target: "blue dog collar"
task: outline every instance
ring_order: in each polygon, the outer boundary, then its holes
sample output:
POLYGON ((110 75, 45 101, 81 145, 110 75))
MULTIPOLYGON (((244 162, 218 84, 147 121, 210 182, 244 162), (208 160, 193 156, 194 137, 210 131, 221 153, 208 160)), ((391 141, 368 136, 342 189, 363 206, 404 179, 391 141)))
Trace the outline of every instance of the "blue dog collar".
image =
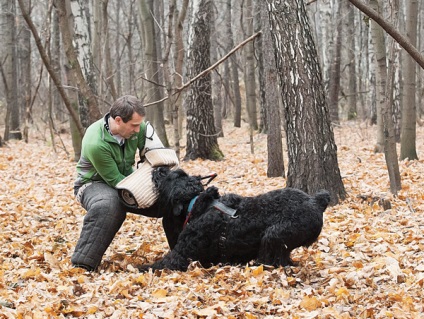
POLYGON ((191 213, 192 207, 193 209, 194 204, 196 201, 198 197, 199 196, 195 196, 190 202, 188 208, 188 213, 191 213))

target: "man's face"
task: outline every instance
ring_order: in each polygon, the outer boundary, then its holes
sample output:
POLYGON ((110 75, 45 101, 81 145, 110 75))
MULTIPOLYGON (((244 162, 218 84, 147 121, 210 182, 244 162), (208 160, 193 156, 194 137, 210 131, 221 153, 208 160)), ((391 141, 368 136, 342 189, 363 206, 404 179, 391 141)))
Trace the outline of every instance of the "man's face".
POLYGON ((116 124, 117 122, 118 130, 118 134, 123 137, 123 138, 128 139, 133 135, 138 133, 140 129, 140 124, 144 121, 144 117, 135 112, 134 112, 131 119, 128 122, 124 123, 121 117, 117 116, 115 119, 116 124))

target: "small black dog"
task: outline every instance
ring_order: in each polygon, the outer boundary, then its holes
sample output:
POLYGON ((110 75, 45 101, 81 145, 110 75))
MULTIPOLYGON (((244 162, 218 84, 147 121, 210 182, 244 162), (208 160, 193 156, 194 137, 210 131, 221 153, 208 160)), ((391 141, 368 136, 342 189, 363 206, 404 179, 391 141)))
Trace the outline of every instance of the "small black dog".
POLYGON ((152 264, 137 266, 142 271, 165 268, 185 271, 191 261, 199 261, 204 267, 221 263, 232 264, 246 263, 253 260, 260 264, 279 266, 294 265, 289 255, 293 249, 303 246, 307 247, 317 240, 323 225, 323 213, 331 200, 328 191, 319 192, 313 197, 297 189, 287 188, 273 191, 253 197, 244 197, 234 194, 220 196, 217 187, 210 187, 202 192, 199 187, 200 177, 190 177, 181 170, 170 171, 165 168, 159 168, 152 173, 159 192, 159 201, 167 204, 168 211, 164 215, 163 223, 171 251, 161 259, 152 264), (181 182, 184 178, 192 186, 185 186, 181 182))

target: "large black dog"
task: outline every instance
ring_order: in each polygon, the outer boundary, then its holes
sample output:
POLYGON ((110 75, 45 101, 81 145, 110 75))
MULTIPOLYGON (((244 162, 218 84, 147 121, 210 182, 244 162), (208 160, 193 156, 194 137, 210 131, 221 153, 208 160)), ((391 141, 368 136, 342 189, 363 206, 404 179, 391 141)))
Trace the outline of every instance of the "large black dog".
POLYGON ((299 190, 291 188, 276 190, 253 197, 244 197, 234 194, 219 195, 218 189, 212 186, 203 191, 200 177, 189 176, 181 169, 173 171, 162 167, 153 170, 153 179, 159 192, 158 205, 165 209, 163 223, 171 251, 155 263, 136 266, 142 271, 149 269, 168 269, 185 271, 191 261, 198 261, 205 267, 218 264, 241 264, 254 260, 259 264, 278 266, 294 265, 289 255, 293 249, 303 246, 307 247, 317 240, 323 226, 323 213, 329 204, 330 196, 327 191, 318 192, 314 197, 299 190))

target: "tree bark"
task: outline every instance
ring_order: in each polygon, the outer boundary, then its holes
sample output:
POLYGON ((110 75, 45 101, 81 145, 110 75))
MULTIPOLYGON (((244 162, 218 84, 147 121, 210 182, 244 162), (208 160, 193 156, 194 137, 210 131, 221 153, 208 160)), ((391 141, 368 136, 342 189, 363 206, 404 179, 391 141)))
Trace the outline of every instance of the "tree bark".
POLYGON ((0 11, 1 15, 0 36, 3 46, 1 53, 0 67, 4 84, 6 96, 7 112, 5 126, 4 140, 6 141, 10 139, 21 139, 22 135, 20 131, 20 114, 21 114, 18 102, 18 89, 17 64, 16 37, 16 31, 15 16, 16 12, 15 1, 5 0, 1 0, 0 4, 1 6, 0 11))
POLYGON ((337 147, 335 143, 324 92, 322 77, 317 54, 303 0, 284 1, 266 0, 268 8, 279 77, 287 127, 288 165, 287 186, 297 188, 311 194, 321 189, 327 189, 331 194, 331 203, 335 204, 346 197, 346 193, 340 174, 337 158, 337 147))
MULTIPOLYGON (((386 92, 387 70, 386 65, 387 61, 386 54, 386 48, 384 34, 383 29, 375 21, 371 21, 371 31, 375 53, 376 75, 376 84, 377 88, 376 93, 377 99, 377 139, 376 144, 374 148, 374 152, 379 153, 384 153, 384 148, 385 142, 382 112, 383 107, 386 102, 386 92)), ((370 4, 375 11, 379 12, 381 7, 378 0, 370 0, 370 4)))
POLYGON ((41 40, 35 27, 32 21, 29 16, 28 12, 26 11, 22 0, 18 0, 18 1, 22 14, 30 29, 35 41, 35 43, 39 52, 44 65, 48 71, 56 86, 59 91, 62 98, 66 106, 66 107, 75 123, 81 135, 85 134, 84 133, 84 129, 79 119, 78 113, 72 108, 71 104, 68 99, 61 83, 60 79, 53 69, 51 65, 45 50, 41 43, 41 40))
MULTIPOLYGON (((246 107, 249 118, 249 123, 251 130, 257 130, 258 128, 257 116, 256 87, 255 64, 254 42, 253 41, 246 44, 244 57, 245 59, 245 85, 246 107)), ((244 5, 246 14, 245 15, 245 21, 247 32, 245 39, 253 34, 253 5, 252 0, 246 0, 244 5)))
POLYGON ((169 146, 169 144, 165 128, 163 111, 164 105, 162 98, 161 90, 159 87, 159 63, 156 46, 156 36, 154 20, 152 15, 154 9, 152 0, 139 0, 139 6, 143 32, 144 56, 144 65, 146 77, 147 80, 145 86, 146 90, 145 97, 146 102, 153 102, 158 101, 154 107, 147 110, 147 117, 153 124, 160 139, 165 146, 169 146))
POLYGON ((355 54, 356 50, 355 39, 355 17, 353 8, 348 1, 343 1, 344 5, 346 6, 347 16, 346 31, 348 38, 348 65, 349 69, 348 82, 348 98, 347 96, 348 104, 348 120, 353 120, 357 118, 357 84, 356 80, 357 76, 355 54))
MULTIPOLYGON (((72 14, 68 1, 56 1, 56 6, 58 9, 61 33, 67 59, 67 67, 71 68, 71 73, 77 85, 80 105, 79 106, 81 120, 86 128, 92 123, 101 117, 101 115, 96 98, 92 90, 92 86, 86 80, 73 44, 73 38, 71 33, 72 27, 72 14)), ((90 77, 94 75, 89 73, 92 68, 87 66, 84 72, 90 77)), ((78 45, 80 50, 88 45, 81 41, 78 45)), ((90 64, 89 60, 84 56, 81 62, 90 64)), ((85 35, 85 40, 89 41, 89 40, 85 35)))
MULTIPOLYGON (((401 126, 401 139, 400 158, 401 160, 405 159, 414 160, 418 159, 416 148, 416 63, 409 57, 405 57, 404 62, 404 78, 402 119, 401 126)), ((418 6, 418 0, 409 0, 407 3, 407 11, 406 20, 407 34, 410 41, 413 46, 416 46, 417 42, 417 28, 418 6)))
MULTIPOLYGON (((230 69, 232 81, 232 90, 234 97, 234 127, 241 127, 241 99, 239 79, 239 75, 237 65, 237 59, 235 54, 230 57, 230 69)), ((226 17, 227 39, 228 42, 227 45, 227 52, 231 50, 234 46, 234 41, 232 27, 232 0, 226 0, 226 10, 227 8, 226 17)))
POLYGON ((263 32, 260 39, 262 51, 261 58, 262 56, 263 74, 263 85, 261 88, 264 92, 260 95, 263 96, 263 107, 267 116, 266 120, 268 124, 267 141, 268 162, 267 169, 267 177, 285 177, 285 171, 284 164, 281 125, 280 107, 279 98, 278 76, 275 59, 274 51, 269 49, 273 47, 267 9, 262 6, 259 12, 263 32))
MULTIPOLYGON (((214 160, 222 160, 223 154, 219 148, 214 123, 212 99, 211 98, 211 75, 208 73, 191 84, 190 89, 187 95, 187 141, 186 154, 183 160, 193 160, 198 158, 214 160)), ((189 65, 187 77, 191 78, 205 70, 210 66, 210 23, 212 4, 212 0, 195 0, 193 6, 193 19, 191 24, 192 28, 189 40, 190 48, 188 54, 189 65)))
POLYGON ((343 25, 342 20, 342 2, 339 2, 337 11, 336 18, 337 23, 335 32, 336 32, 335 40, 332 52, 332 57, 330 66, 329 87, 329 103, 330 116, 332 123, 336 124, 340 124, 339 115, 339 102, 340 80, 341 82, 340 75, 341 58, 342 40, 343 25))

